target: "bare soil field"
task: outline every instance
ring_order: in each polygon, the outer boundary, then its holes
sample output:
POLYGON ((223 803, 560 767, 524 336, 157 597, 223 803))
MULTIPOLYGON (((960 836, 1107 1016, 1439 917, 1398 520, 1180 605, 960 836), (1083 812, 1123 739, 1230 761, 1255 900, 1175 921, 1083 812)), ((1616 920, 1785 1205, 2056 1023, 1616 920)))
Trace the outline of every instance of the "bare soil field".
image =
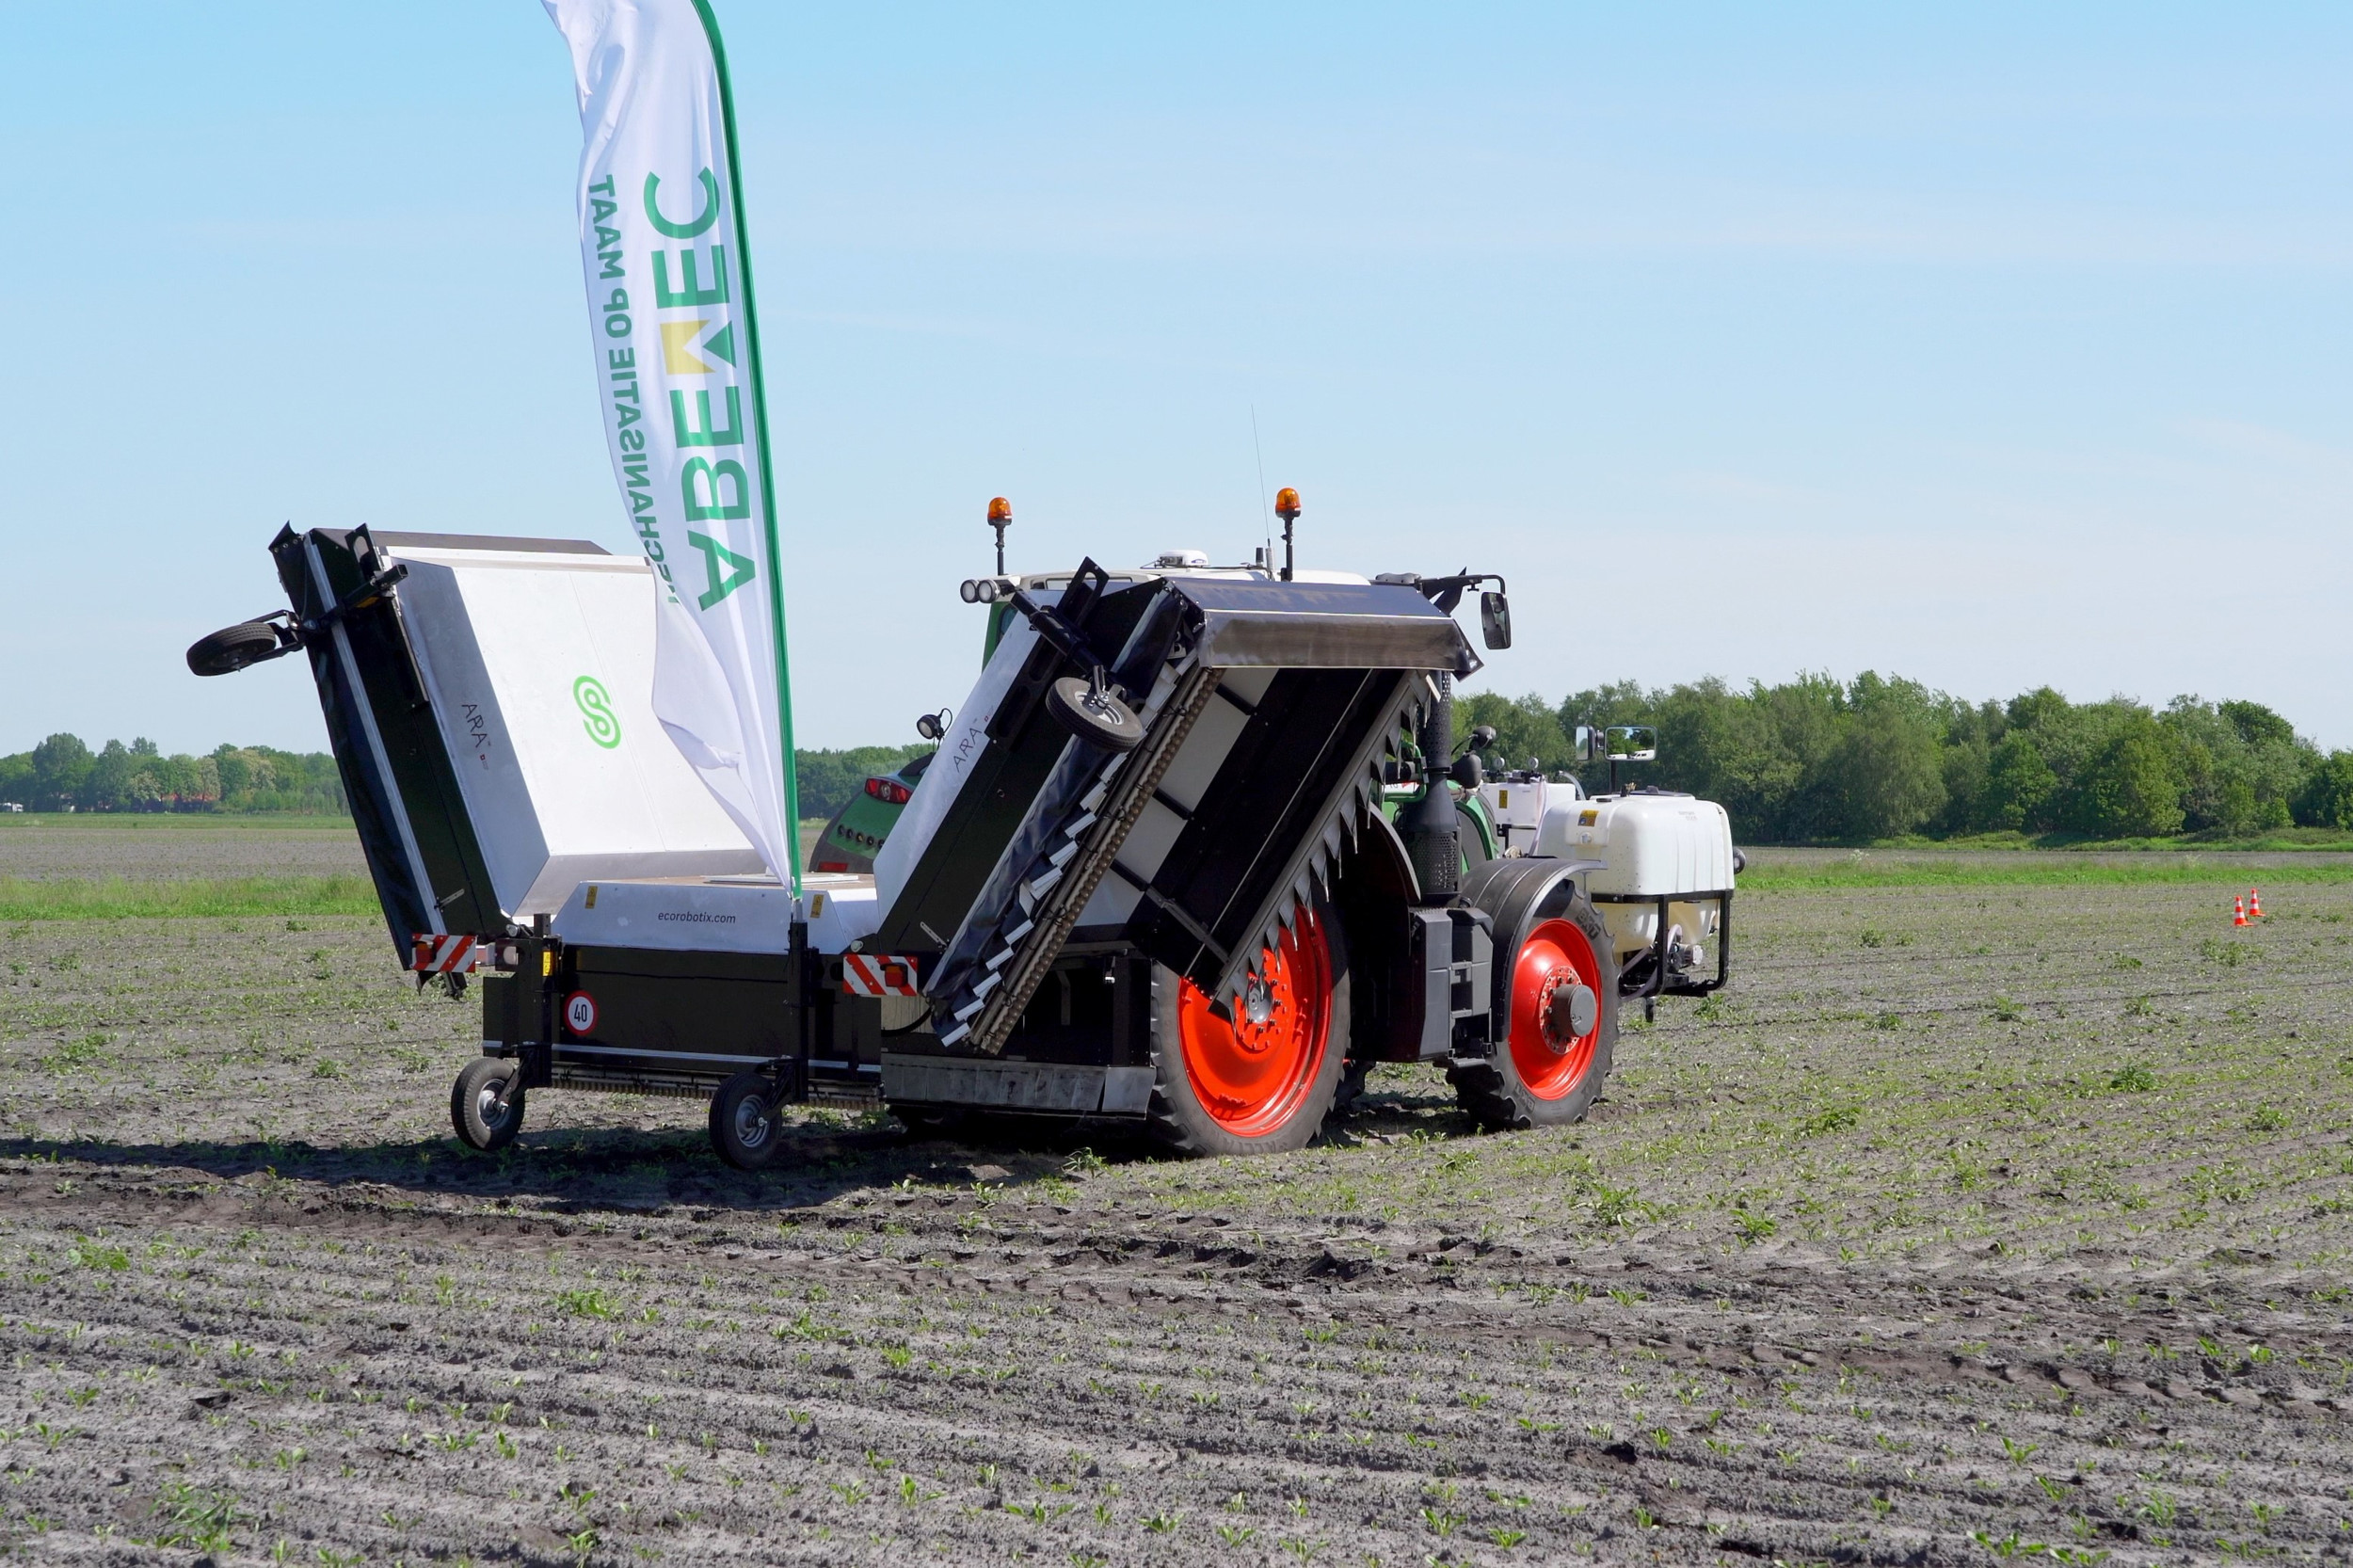
POLYGON ((779 1169, 749 1178, 714 1161, 696 1103, 545 1095, 502 1156, 467 1156, 447 1133, 447 1085, 476 1038, 474 1008, 411 988, 372 918, 19 921, 0 937, 0 1538, 30 1560, 393 1562, 1645 1563, 2348 1560, 2353 1537, 2353 881, 2265 888, 2266 923, 2233 930, 2228 899, 2250 878, 2218 860, 2213 884, 1801 888, 1743 895, 1733 991, 1625 1035, 1610 1092, 1584 1127, 1478 1137, 1434 1072, 1386 1068, 1321 1145, 1267 1161, 1167 1163, 1103 1130, 914 1141, 881 1112, 806 1112, 779 1169))
POLYGON ((150 880, 281 876, 367 876, 366 863, 349 818, 176 815, 104 816, 28 814, 0 816, 0 877, 31 881, 131 879, 150 880))

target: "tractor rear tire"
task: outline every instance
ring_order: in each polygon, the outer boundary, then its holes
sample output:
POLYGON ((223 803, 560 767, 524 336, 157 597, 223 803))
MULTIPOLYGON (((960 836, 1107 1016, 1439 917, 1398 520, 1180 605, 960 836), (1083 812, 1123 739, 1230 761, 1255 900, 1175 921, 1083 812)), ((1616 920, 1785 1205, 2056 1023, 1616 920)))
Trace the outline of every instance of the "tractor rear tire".
POLYGON ((520 1064, 513 1059, 481 1057, 466 1064, 453 1086, 451 1107, 453 1126, 461 1141, 479 1152, 495 1152, 513 1141, 523 1121, 527 1095, 520 1077, 520 1064))
POLYGON ((1498 1036, 1488 1058, 1458 1058, 1448 1073, 1464 1109, 1488 1131, 1570 1125, 1585 1117, 1609 1072, 1618 1031, 1618 979, 1609 935, 1595 908, 1564 881, 1529 909, 1513 933, 1497 932, 1494 1014, 1498 1036))
POLYGON ((1169 1151, 1193 1157, 1284 1153, 1306 1145, 1321 1129, 1345 1070, 1351 1022, 1347 950, 1337 912, 1321 904, 1298 920, 1265 968, 1257 1016, 1246 1002, 1233 1023, 1217 1016, 1199 989, 1166 967, 1154 966, 1152 1050, 1156 1074, 1146 1128, 1169 1151))
POLYGON ((739 1171, 755 1172, 766 1167, 776 1157, 782 1140, 782 1127, 774 1082, 760 1071, 748 1069, 728 1079, 712 1097, 709 1119, 710 1136, 714 1150, 725 1163, 739 1171))

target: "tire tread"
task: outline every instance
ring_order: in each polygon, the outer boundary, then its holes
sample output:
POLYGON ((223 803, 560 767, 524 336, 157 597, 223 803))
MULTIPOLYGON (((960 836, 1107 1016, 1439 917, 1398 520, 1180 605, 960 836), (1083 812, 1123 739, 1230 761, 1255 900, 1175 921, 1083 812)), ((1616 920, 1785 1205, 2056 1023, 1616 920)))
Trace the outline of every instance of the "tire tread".
POLYGON ((1536 1124, 1513 1095, 1500 1070, 1491 1061, 1470 1060, 1450 1066, 1448 1075, 1462 1108, 1485 1131, 1524 1130, 1536 1124))

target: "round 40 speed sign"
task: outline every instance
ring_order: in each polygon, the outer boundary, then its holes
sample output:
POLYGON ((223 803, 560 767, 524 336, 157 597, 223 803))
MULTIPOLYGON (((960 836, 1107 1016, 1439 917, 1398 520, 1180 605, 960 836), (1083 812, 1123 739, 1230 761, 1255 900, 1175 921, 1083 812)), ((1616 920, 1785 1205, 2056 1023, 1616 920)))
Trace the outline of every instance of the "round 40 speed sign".
POLYGON ((565 1023, 568 1030, 576 1035, 584 1037, 594 1034, 599 1011, 593 998, 584 991, 574 991, 566 1000, 564 1011, 565 1023))

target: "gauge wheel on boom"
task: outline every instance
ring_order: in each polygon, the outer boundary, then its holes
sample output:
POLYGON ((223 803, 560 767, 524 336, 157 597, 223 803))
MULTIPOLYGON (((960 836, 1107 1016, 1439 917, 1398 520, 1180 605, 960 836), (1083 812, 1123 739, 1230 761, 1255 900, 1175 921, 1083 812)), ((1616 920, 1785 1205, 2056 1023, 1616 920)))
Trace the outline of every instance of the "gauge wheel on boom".
POLYGON ((1459 1059, 1449 1071, 1461 1104, 1477 1122, 1492 1130, 1566 1125, 1583 1119, 1609 1072, 1618 1027, 1617 975, 1607 928, 1592 904, 1564 881, 1522 920, 1507 959, 1502 941, 1497 942, 1495 1011, 1497 1039, 1489 1058, 1459 1059))
POLYGON ((186 650, 185 660, 190 671, 198 676, 212 677, 235 672, 277 654, 280 644, 277 633, 266 621, 249 621, 228 627, 201 637, 186 650))
POLYGON ((1262 951, 1259 977, 1251 981, 1230 1022, 1212 1010, 1209 998, 1190 981, 1160 966, 1154 966, 1152 1050, 1157 1074, 1147 1120, 1154 1137, 1173 1151, 1202 1156, 1286 1152, 1305 1145, 1322 1127, 1342 1075, 1350 1032, 1350 989, 1346 946, 1337 918, 1321 904, 1299 916, 1275 949, 1262 951))
POLYGON ((526 1093, 520 1077, 520 1063, 511 1059, 482 1057, 469 1063, 457 1077, 453 1088, 451 1109, 454 1127, 461 1141, 477 1151, 493 1152, 512 1142, 524 1118, 526 1093))
POLYGON ((712 1145, 724 1162, 740 1171, 760 1171, 774 1160, 782 1139, 782 1123, 775 1084, 767 1075, 754 1068, 731 1076, 714 1094, 710 1104, 709 1124, 712 1145))

